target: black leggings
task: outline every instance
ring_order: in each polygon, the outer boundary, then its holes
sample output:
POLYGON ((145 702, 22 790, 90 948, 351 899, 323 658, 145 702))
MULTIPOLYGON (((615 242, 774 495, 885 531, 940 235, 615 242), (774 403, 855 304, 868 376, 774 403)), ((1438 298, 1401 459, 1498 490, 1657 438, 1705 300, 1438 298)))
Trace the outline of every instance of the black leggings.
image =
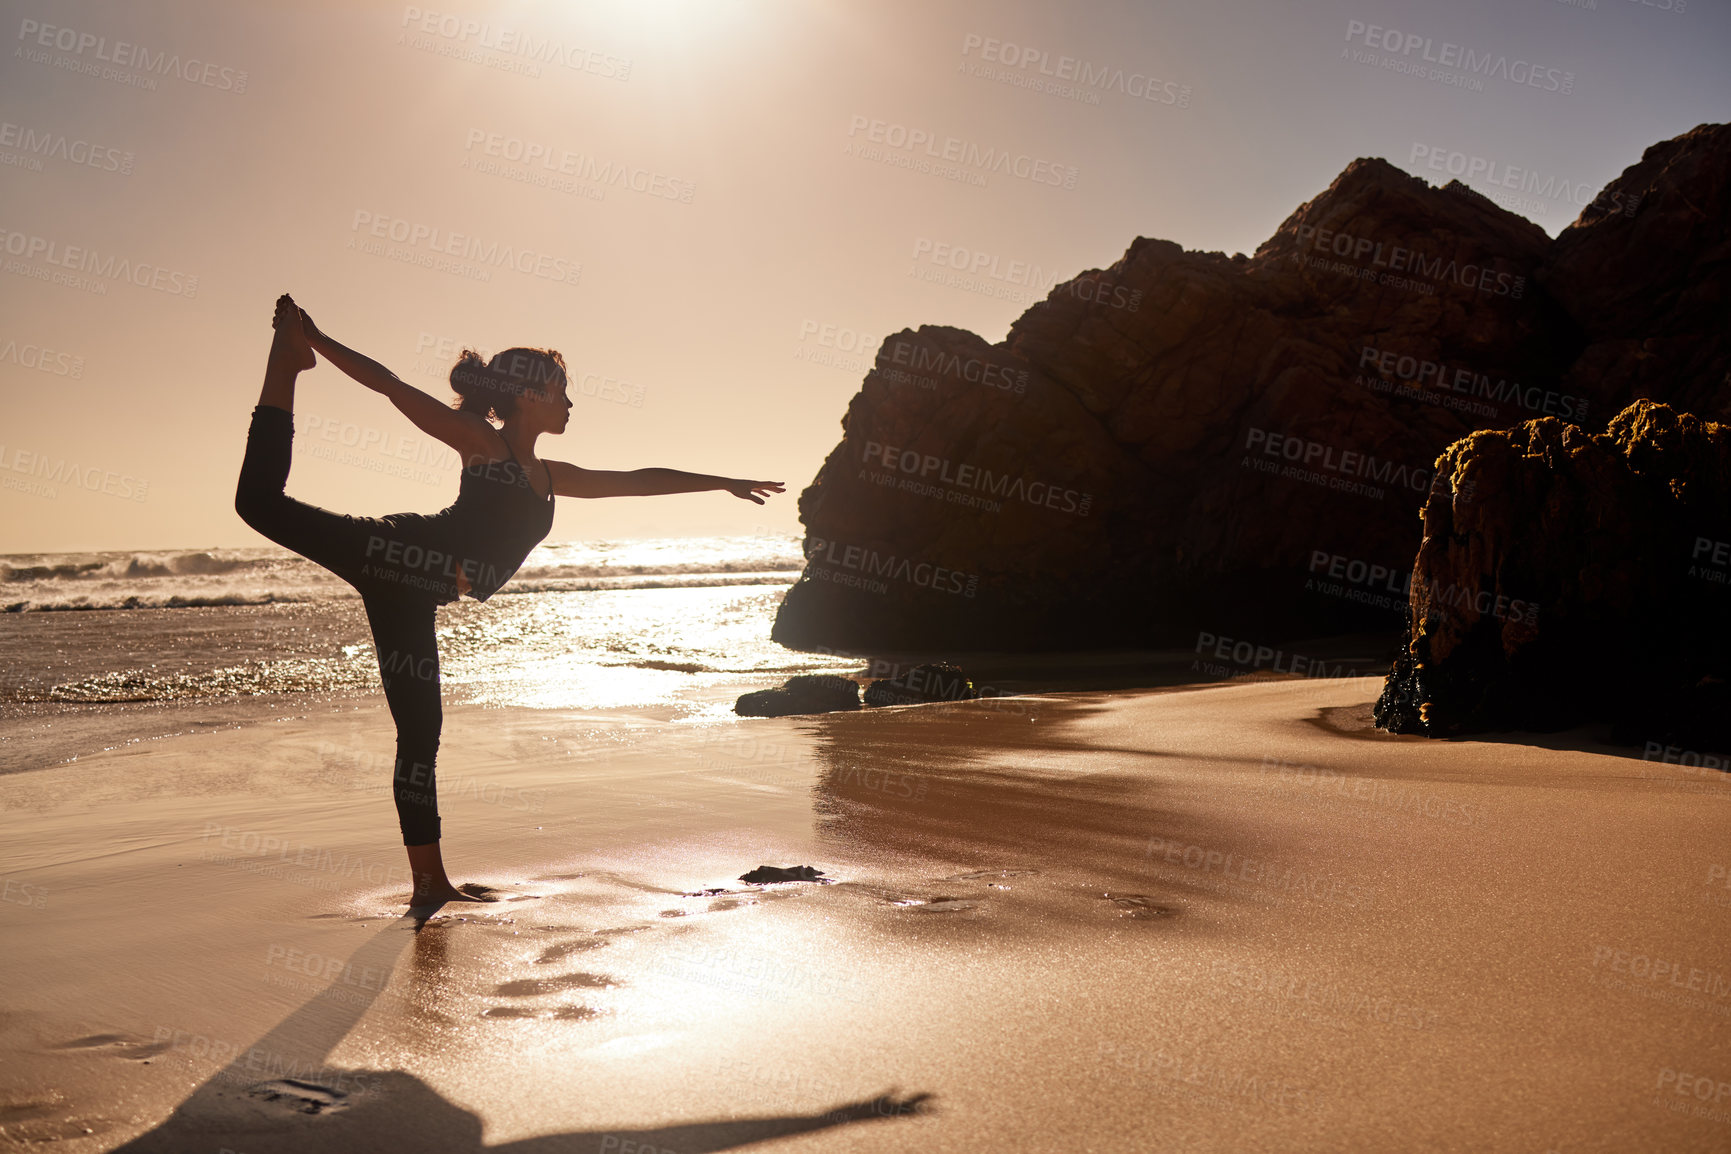
POLYGON ((293 423, 291 413, 261 404, 254 411, 235 499, 236 511, 247 524, 272 541, 340 575, 361 593, 373 637, 384 689, 397 732, 393 791, 405 845, 422 845, 440 840, 434 767, 442 725, 442 715, 434 611, 445 598, 389 580, 367 561, 370 547, 384 537, 400 537, 399 526, 390 521, 337 514, 293 499, 284 493, 291 462, 293 423))

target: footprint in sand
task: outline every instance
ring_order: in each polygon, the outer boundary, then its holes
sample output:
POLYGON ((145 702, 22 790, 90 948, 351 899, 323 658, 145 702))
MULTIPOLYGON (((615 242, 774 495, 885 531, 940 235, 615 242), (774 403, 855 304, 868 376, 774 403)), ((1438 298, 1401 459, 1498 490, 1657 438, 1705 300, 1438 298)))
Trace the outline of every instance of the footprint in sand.
POLYGON ((985 869, 952 875, 940 880, 953 882, 1001 879, 1037 875, 1042 871, 1031 868, 1003 868, 1001 869, 985 869))
POLYGON ((496 1007, 483 1012, 482 1016, 491 1019, 528 1019, 549 1018, 557 1020, 584 1021, 601 1016, 603 1011, 581 1005, 568 1005, 555 1008, 549 1013, 523 1007, 496 1007))
POLYGON ((26 1097, 0 1097, 0 1138, 9 1139, 7 1149, 23 1149, 41 1144, 86 1138, 107 1133, 115 1128, 116 1123, 105 1117, 73 1114, 69 1118, 66 1097, 58 1091, 48 1090, 26 1097))
POLYGON ((248 1097, 296 1113, 311 1115, 329 1114, 346 1109, 348 1105, 346 1093, 314 1083, 295 1079, 282 1079, 254 1085, 247 1092, 248 1097))
POLYGON ((597 939, 579 940, 550 946, 536 959, 534 964, 551 964, 556 963, 572 954, 605 947, 609 944, 606 939, 596 938, 597 939))
POLYGON ((1161 904, 1153 898, 1146 895, 1130 893, 1108 893, 1102 896, 1117 907, 1121 916, 1138 919, 1155 919, 1174 916, 1177 912, 1174 908, 1161 904))
POLYGON ((122 1034, 96 1034, 57 1044, 52 1049, 63 1050, 110 1048, 120 1052, 118 1056, 137 1061, 144 1061, 172 1049, 172 1042, 149 1042, 141 1036, 122 1034))
POLYGON ((536 1011, 525 1007, 513 1006, 492 1007, 482 1012, 481 1017, 492 1019, 525 1019, 538 1017, 536 1011))
POLYGON ((64 1106, 65 1098, 59 1091, 49 1090, 32 1097, 0 1100, 0 1127, 23 1120, 35 1119, 54 1112, 64 1106))
POLYGON ((945 896, 937 896, 929 899, 907 898, 892 901, 893 905, 905 908, 914 913, 944 913, 959 912, 978 908, 979 902, 945 896))
POLYGON ((576 988, 593 989, 605 989, 619 986, 619 982, 603 975, 581 972, 550 978, 520 979, 503 983, 495 988, 495 994, 508 997, 532 997, 576 988))

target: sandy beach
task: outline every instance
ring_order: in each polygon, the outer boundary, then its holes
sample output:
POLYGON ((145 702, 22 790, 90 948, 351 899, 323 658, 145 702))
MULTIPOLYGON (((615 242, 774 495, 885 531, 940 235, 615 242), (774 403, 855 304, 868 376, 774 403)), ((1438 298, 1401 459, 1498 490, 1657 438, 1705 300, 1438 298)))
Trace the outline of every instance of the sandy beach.
POLYGON ((949 1154, 1731 1154, 1731 68, 1731 0, 1290 3, 782 2, 27 3, 16 5, 0 122, 0 998, 0 1154, 694 1154, 735 1150, 949 1154))
POLYGON ((15 1149, 223 1151, 326 1150, 707 1151, 749 1147, 796 1150, 1719 1150, 1731 1143, 1731 960, 1726 949, 1728 779, 1571 734, 1454 743, 1386 735, 1368 725, 1377 678, 1015 698, 810 717, 679 725, 632 714, 458 706, 448 712, 440 778, 452 877, 508 887, 511 901, 452 909, 419 926, 401 916, 408 883, 391 819, 388 722, 377 697, 302 702, 259 723, 174 735, 0 778, 6 821, 0 1143, 15 1149), (736 879, 756 865, 814 865, 832 882, 750 886, 736 879))

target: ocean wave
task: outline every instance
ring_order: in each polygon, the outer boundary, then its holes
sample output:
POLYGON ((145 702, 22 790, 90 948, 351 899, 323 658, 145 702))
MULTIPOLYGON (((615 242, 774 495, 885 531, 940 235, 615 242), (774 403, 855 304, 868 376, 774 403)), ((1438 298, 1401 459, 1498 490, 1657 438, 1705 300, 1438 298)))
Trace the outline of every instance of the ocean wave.
MULTIPOLYGON (((329 571, 288 551, 274 547, 13 555, 0 558, 0 612, 145 609, 262 605, 354 598, 355 590, 329 571)), ((739 585, 786 585, 794 582, 804 563, 796 537, 662 539, 620 542, 562 542, 538 546, 500 595, 739 585)))
POLYGON ((245 556, 236 551, 189 551, 24 555, 0 559, 0 584, 17 582, 114 580, 227 574, 244 569, 270 568, 281 565, 287 556, 284 551, 274 550, 277 556, 245 556))
MULTIPOLYGON (((313 590, 273 590, 239 591, 202 595, 167 592, 147 593, 113 592, 105 596, 74 592, 60 596, 40 595, 14 600, 0 600, 0 613, 101 611, 107 610, 167 609, 309 603, 358 598, 358 594, 348 585, 333 581, 333 587, 313 590)), ((747 586, 784 586, 794 584, 798 574, 744 574, 736 575, 696 575, 683 579, 638 578, 534 581, 512 581, 494 597, 531 594, 747 586)))

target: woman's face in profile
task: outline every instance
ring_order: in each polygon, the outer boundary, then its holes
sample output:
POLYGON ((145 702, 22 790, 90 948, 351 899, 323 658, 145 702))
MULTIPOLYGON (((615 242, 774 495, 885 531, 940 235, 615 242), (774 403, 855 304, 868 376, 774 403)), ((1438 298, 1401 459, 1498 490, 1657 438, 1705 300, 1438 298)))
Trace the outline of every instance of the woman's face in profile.
POLYGON ((555 378, 539 388, 526 389, 519 404, 531 409, 544 427, 550 432, 556 433, 564 431, 568 423, 570 410, 573 406, 567 395, 567 379, 561 371, 555 378))

